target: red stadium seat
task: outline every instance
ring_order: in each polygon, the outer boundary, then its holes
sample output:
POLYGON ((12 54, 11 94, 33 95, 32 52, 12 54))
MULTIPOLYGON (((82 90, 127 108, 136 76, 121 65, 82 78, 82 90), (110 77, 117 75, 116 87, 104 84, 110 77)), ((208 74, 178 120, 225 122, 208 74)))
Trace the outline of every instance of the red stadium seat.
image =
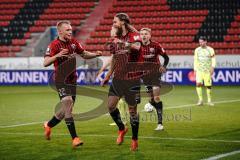
MULTIPOLYGON (((86 48, 91 51, 102 50, 105 44, 109 39, 113 16, 118 12, 126 12, 132 19, 133 25, 138 29, 144 27, 148 27, 152 29, 152 37, 163 44, 169 54, 192 54, 194 48, 197 46, 194 39, 198 32, 209 11, 204 9, 205 10, 170 10, 170 6, 168 5, 167 0, 153 0, 147 1, 141 0, 137 1, 127 0, 114 0, 108 12, 104 16, 100 23, 91 34, 89 39, 86 42, 86 48)), ((29 28, 29 32, 25 33, 23 40, 15 39, 11 42, 15 47, 11 49, 13 52, 17 52, 22 48, 18 46, 26 44, 26 39, 30 38, 32 32, 44 32, 48 26, 55 25, 58 20, 69 19, 74 26, 79 26, 81 22, 96 4, 94 1, 84 2, 77 0, 53 0, 47 9, 45 9, 39 19, 35 21, 33 26, 29 28)), ((240 41, 239 34, 240 20, 240 16, 237 15, 234 22, 231 23, 231 27, 224 37, 224 42, 218 42, 212 44, 220 53, 232 52, 230 54, 238 52, 240 51, 238 45, 240 41)), ((27 0, 21 0, 17 1, 18 5, 14 4, 14 0, 3 0, 4 5, 0 5, 0 26, 8 26, 11 19, 13 19, 23 5, 19 1, 27 2, 27 0), (2 6, 10 8, 7 9, 1 8, 2 6)), ((0 51, 7 54, 8 50, 4 46, 0 51)))
MULTIPOLYGON (((57 21, 60 20, 66 19, 70 20, 73 26, 73 30, 76 26, 79 26, 82 20, 86 18, 86 14, 90 14, 92 8, 96 5, 95 1, 85 2, 84 2, 77 0, 53 0, 50 4, 47 9, 44 10, 42 15, 40 15, 40 19, 37 19, 34 23, 34 25, 30 27, 28 32, 27 32, 23 35, 22 39, 11 39, 13 40, 9 42, 12 43, 9 47, 1 47, 0 50, 1 53, 10 53, 8 54, 3 54, 6 56, 15 56, 15 54, 10 54, 21 51, 21 46, 26 44, 26 39, 32 38, 31 37, 31 33, 36 32, 44 32, 48 26, 55 26, 57 21)), ((11 20, 13 20, 15 16, 19 13, 20 9, 24 7, 26 2, 28 2, 28 0, 1 0, 0 5, 0 26, 5 27, 9 25, 11 20)), ((97 42, 95 39, 93 42, 97 42)))
POLYGON ((22 46, 26 44, 26 40, 24 39, 13 39, 12 42, 13 47, 14 45, 18 46, 16 45, 21 46, 22 46))

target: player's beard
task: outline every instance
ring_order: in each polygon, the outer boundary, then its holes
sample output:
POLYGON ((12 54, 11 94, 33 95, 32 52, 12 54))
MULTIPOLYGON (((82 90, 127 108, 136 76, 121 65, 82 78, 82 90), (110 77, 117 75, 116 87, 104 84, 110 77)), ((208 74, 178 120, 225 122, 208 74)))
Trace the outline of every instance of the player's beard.
POLYGON ((118 27, 116 33, 117 36, 120 37, 122 36, 123 31, 122 27, 118 27))

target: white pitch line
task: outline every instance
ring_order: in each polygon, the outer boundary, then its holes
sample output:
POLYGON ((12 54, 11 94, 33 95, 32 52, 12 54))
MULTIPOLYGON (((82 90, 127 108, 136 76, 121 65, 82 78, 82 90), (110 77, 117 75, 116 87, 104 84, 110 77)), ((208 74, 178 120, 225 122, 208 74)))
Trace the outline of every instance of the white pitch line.
MULTIPOLYGON (((212 142, 229 143, 240 143, 240 140, 229 140, 213 139, 195 138, 190 138, 172 137, 163 137, 145 136, 139 136, 140 139, 152 139, 165 140, 169 140, 186 141, 191 141, 212 142)), ((0 132, 0 135, 14 135, 31 136, 44 136, 44 134, 42 133, 38 133, 20 132, 13 132, 15 133, 9 132, 0 132)), ((107 138, 112 137, 110 138, 114 138, 117 136, 110 135, 92 134, 81 134, 82 137, 103 137, 107 138)), ((69 136, 69 134, 59 133, 55 133, 54 136, 69 136)), ((130 136, 126 136, 124 137, 131 138, 131 136, 130 136)))
MULTIPOLYGON (((0 130, 2 128, 10 128, 22 126, 26 126, 31 125, 43 123, 44 122, 30 122, 28 123, 18 124, 6 126, 0 126, 0 130)), ((175 109, 180 108, 184 108, 189 107, 196 106, 196 104, 187 104, 185 105, 180 105, 178 106, 165 108, 164 110, 175 109)), ((213 102, 216 104, 227 103, 240 102, 240 99, 234 99, 236 100, 231 100, 217 101, 213 102)), ((108 113, 104 115, 109 115, 108 113)))
POLYGON ((11 94, 25 94, 34 93, 32 94, 37 93, 53 93, 49 91, 41 91, 33 90, 31 91, 17 91, 5 92, 1 92, 0 95, 11 94))
POLYGON ((21 126, 25 126, 37 124, 44 123, 42 122, 32 122, 28 123, 19 124, 4 126, 0 126, 0 128, 12 128, 21 126))
MULTIPOLYGON (((184 108, 189 107, 196 106, 196 104, 186 104, 184 105, 180 105, 178 106, 165 108, 164 110, 174 109, 179 108, 184 108)), ((230 103, 236 102, 240 102, 240 99, 236 99, 234 100, 228 100, 218 101, 212 102, 215 104, 230 103)))
POLYGON ((236 150, 238 151, 228 152, 230 153, 221 154, 214 156, 204 159, 202 160, 220 160, 218 159, 226 157, 240 153, 240 150, 236 150))

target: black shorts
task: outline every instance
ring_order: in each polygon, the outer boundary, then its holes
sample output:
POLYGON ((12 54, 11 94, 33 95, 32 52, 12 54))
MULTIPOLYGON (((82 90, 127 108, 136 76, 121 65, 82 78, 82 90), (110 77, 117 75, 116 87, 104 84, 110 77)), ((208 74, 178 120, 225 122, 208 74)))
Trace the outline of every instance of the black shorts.
POLYGON ((154 73, 154 74, 143 76, 142 79, 143 83, 146 87, 147 92, 151 92, 152 91, 152 87, 154 86, 158 86, 161 87, 161 73, 154 73))
POLYGON ((60 100, 65 97, 68 96, 72 96, 73 101, 75 101, 76 97, 76 84, 56 84, 56 87, 60 100))
POLYGON ((124 97, 128 105, 134 106, 138 105, 137 104, 136 98, 138 93, 139 95, 139 89, 138 89, 140 85, 140 81, 138 80, 124 80, 114 79, 113 77, 112 83, 109 89, 109 93, 108 96, 116 96, 120 98, 124 97))

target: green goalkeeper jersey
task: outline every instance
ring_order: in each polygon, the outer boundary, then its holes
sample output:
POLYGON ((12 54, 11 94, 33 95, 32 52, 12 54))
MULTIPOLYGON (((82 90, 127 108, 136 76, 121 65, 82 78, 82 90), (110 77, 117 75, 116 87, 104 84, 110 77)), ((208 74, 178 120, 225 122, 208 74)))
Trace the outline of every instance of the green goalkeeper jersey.
POLYGON ((216 64, 215 57, 215 53, 213 48, 208 46, 204 47, 206 48, 200 47, 196 48, 194 52, 194 70, 197 71, 206 72, 210 72, 211 67, 213 67, 214 68, 216 64))

